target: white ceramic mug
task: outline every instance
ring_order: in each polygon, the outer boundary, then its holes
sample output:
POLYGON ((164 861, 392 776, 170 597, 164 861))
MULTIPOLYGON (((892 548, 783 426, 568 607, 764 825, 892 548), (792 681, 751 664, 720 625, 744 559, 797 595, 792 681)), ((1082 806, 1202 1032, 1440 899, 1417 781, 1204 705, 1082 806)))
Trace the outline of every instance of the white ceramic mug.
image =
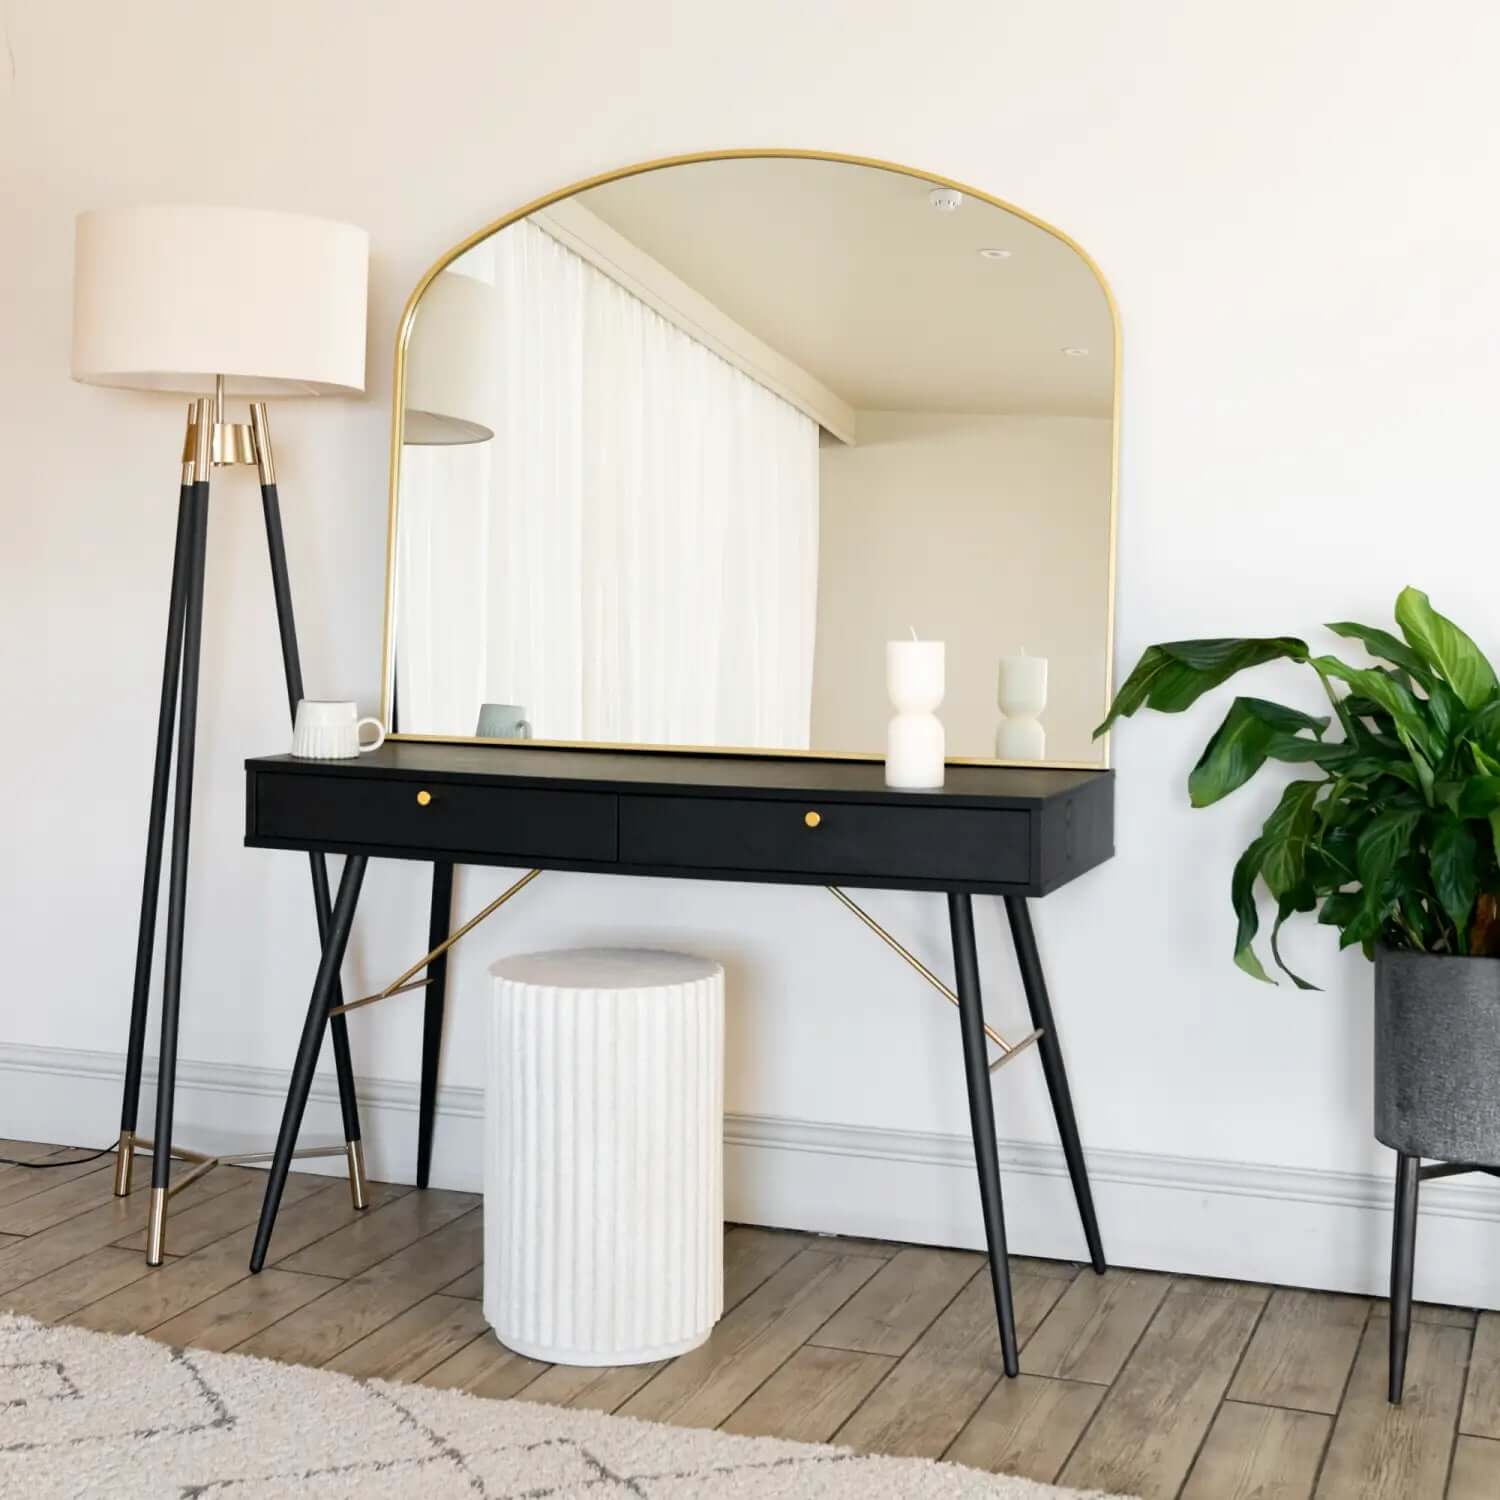
POLYGON ((358 718, 356 704, 351 701, 325 701, 304 699, 299 701, 296 713, 291 754, 299 758, 326 759, 354 758, 359 754, 378 749, 384 742, 385 732, 379 720, 372 717, 358 718), (375 738, 368 742, 361 742, 360 733, 366 725, 374 726, 375 738))

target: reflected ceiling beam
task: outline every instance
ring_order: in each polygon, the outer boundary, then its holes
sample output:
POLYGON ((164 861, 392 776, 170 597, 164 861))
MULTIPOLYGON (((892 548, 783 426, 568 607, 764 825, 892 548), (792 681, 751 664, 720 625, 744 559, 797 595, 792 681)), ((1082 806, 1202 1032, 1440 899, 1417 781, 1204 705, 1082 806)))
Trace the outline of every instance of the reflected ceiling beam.
POLYGON ((743 327, 663 265, 576 201, 569 198, 530 215, 530 221, 658 312, 671 323, 817 422, 824 430, 845 444, 854 444, 857 437, 857 414, 853 407, 815 377, 743 327))

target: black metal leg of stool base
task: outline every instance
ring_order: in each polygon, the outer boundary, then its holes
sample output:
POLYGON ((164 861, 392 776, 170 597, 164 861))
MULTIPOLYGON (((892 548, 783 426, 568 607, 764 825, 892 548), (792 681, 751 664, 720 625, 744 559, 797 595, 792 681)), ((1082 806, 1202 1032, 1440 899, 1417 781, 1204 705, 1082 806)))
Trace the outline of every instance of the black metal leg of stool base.
POLYGON ((1005 1375, 1014 1377, 1019 1373, 1017 1342, 1007 1251, 987 1043, 985 1035, 971 899, 968 893, 949 892, 948 899, 969 1106, 990 1267, 1005 1375))
POLYGON ((250 1262, 251 1272, 259 1272, 263 1267, 305 1109, 333 999, 338 974, 347 946, 368 858, 351 854, 346 860, 321 957, 290 1082, 250 1262))
POLYGON ((1107 1267, 1064 1062, 1026 898, 1007 895, 1005 905, 1033 1027, 1041 1031, 1037 1047, 1093 1269, 1101 1275, 1107 1267))
MULTIPOLYGON (((436 1097, 445 1008, 445 994, 448 957, 445 951, 428 965, 428 983, 425 993, 416 1181, 419 1189, 428 1188, 433 1144, 436 1097)), ((434 862, 428 945, 429 951, 439 946, 450 935, 453 880, 453 863, 434 862)))
POLYGON ((180 493, 160 698, 154 767, 124 1079, 114 1187, 115 1196, 128 1196, 131 1188, 159 895, 161 866, 179 684, 192 533, 193 493, 191 484, 183 484, 180 493))
MULTIPOLYGON (((277 485, 272 476, 260 484, 290 716, 294 722, 297 705, 305 695, 277 485)), ((353 1207, 363 1209, 367 1202, 361 1134, 346 1017, 341 1014, 332 1017, 330 1031, 339 1091, 353 1207)), ((309 857, 319 943, 327 943, 331 905, 325 856, 315 851, 309 857)), ((264 475, 275 475, 269 459, 269 435, 263 403, 252 409, 264 475)), ((333 1007, 344 1004, 341 984, 335 975, 333 1007)))
POLYGON ((1401 1404, 1410 1331, 1420 1176, 1420 1157, 1398 1152, 1396 1176, 1390 1286, 1390 1333, 1388 1398, 1391 1404, 1401 1404))
POLYGON ((195 481, 192 492, 187 582, 184 609, 177 755, 172 830, 154 1148, 146 1249, 147 1265, 160 1266, 164 1257, 166 1205, 170 1184, 175 1079, 184 950, 191 814, 196 740, 196 719, 200 664, 209 492, 207 481, 195 481))

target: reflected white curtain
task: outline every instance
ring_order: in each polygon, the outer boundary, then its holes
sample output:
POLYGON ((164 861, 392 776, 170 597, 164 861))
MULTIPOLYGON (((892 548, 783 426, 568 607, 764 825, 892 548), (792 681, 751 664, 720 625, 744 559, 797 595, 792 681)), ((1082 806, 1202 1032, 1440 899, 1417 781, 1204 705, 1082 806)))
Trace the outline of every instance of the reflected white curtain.
POLYGON ((523 221, 488 242, 498 298, 499 421, 494 442, 467 449, 407 450, 403 468, 398 661, 400 720, 407 730, 471 734, 481 701, 521 704, 540 738, 803 748, 809 743, 818 543, 818 428, 812 420, 704 347, 540 229, 523 221))

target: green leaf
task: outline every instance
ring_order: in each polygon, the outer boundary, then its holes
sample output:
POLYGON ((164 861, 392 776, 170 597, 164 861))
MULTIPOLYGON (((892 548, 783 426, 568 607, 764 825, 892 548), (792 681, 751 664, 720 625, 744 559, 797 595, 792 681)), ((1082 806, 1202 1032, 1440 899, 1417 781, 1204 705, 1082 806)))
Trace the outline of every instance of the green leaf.
POLYGON ((1412 743, 1412 738, 1405 729, 1398 727, 1398 737, 1407 750, 1424 798, 1429 806, 1435 805, 1435 772, 1429 759, 1412 743))
POLYGON ((1311 991, 1318 991, 1320 987, 1302 978, 1288 967, 1282 958, 1279 949, 1279 936, 1282 926, 1288 915, 1295 911, 1311 910, 1314 904, 1309 898, 1309 904, 1304 906, 1285 901, 1278 903, 1278 911, 1271 935, 1270 944, 1275 963, 1292 981, 1298 990, 1311 991))
POLYGON ((1262 833, 1264 848, 1260 868, 1261 877, 1278 901, 1294 898, 1305 883, 1307 851, 1313 831, 1316 799, 1326 783, 1310 781, 1293 781, 1285 788, 1278 804, 1266 821, 1262 833))
POLYGON ((1446 680, 1466 708, 1473 712, 1496 696, 1498 684, 1494 670, 1472 639, 1454 623, 1434 610, 1426 594, 1408 586, 1399 594, 1395 608, 1395 617, 1404 637, 1420 656, 1446 680))
POLYGON ((1105 720, 1094 731, 1094 738, 1104 733, 1119 718, 1132 716, 1142 705, 1166 713, 1180 712, 1191 706, 1198 698, 1243 669, 1278 659, 1307 660, 1306 642, 1292 638, 1224 638, 1173 642, 1149 646, 1117 694, 1105 720))
POLYGON ((1253 941, 1258 930, 1259 918, 1254 895, 1254 883, 1259 871, 1265 842, 1258 837, 1244 852, 1236 863, 1232 876, 1231 895, 1237 922, 1234 962, 1243 972, 1260 981, 1274 984, 1267 974, 1254 950, 1253 941))
POLYGON ((1308 878, 1318 890, 1335 889, 1356 879, 1356 853, 1358 833, 1352 824, 1329 826, 1325 823, 1322 832, 1314 837, 1307 851, 1308 878))
POLYGON ((1354 920, 1358 913, 1362 902, 1361 892, 1356 891, 1337 891, 1324 899, 1317 921, 1321 924, 1342 927, 1354 920))
POLYGON ((1340 762, 1337 767, 1340 775, 1352 781, 1362 783, 1372 781, 1382 776, 1389 776, 1399 780, 1414 789, 1420 789, 1421 784, 1415 768, 1406 754, 1401 760, 1383 760, 1376 756, 1357 753, 1348 760, 1340 762))
POLYGON ((1462 712, 1462 707, 1452 689, 1440 681, 1434 681, 1428 689, 1426 703, 1428 714, 1439 737, 1445 745, 1451 740, 1454 728, 1462 712))
POLYGON ((1312 659, 1312 665, 1321 672, 1345 682, 1361 697, 1371 700, 1392 719, 1397 733, 1410 752, 1419 776, 1425 784, 1432 771, 1435 737, 1420 702, 1412 692, 1396 679, 1377 669, 1352 668, 1335 657, 1325 656, 1312 659))
POLYGON ((1359 748, 1346 742, 1327 742, 1294 735, 1277 733, 1272 736, 1267 747, 1267 758, 1291 764, 1312 763, 1331 773, 1342 773, 1362 759, 1359 748))
POLYGON ((1478 845, 1470 825, 1461 819, 1449 816, 1441 822, 1431 842, 1430 861, 1433 884, 1439 901, 1457 931, 1460 951, 1466 951, 1467 928, 1479 887, 1477 863, 1478 845))
POLYGON ((1484 819, 1500 808, 1500 776, 1477 775, 1458 785, 1459 791, 1450 806, 1452 812, 1461 819, 1484 819))
POLYGON ((1422 808, 1394 807, 1378 812, 1360 835, 1356 850, 1356 870, 1364 894, 1360 915, 1344 932, 1344 942, 1363 941, 1378 935, 1379 928, 1395 898, 1391 881, 1398 861, 1406 854, 1423 815, 1422 808))
POLYGON ((1485 705, 1474 713, 1465 730, 1465 735, 1471 742, 1480 746, 1492 754, 1500 755, 1500 699, 1485 705))
POLYGON ((1191 773, 1188 782, 1191 805, 1204 808, 1232 792, 1251 778, 1261 768, 1278 737, 1285 747, 1299 746, 1318 747, 1318 741, 1301 739, 1298 732, 1305 729, 1320 735, 1329 722, 1266 700, 1238 696, 1191 773))
POLYGON ((1427 666, 1415 651, 1387 631, 1353 622, 1330 622, 1325 628, 1340 636, 1360 641, 1372 656, 1390 662, 1410 674, 1426 689, 1430 689, 1433 677, 1427 666))

